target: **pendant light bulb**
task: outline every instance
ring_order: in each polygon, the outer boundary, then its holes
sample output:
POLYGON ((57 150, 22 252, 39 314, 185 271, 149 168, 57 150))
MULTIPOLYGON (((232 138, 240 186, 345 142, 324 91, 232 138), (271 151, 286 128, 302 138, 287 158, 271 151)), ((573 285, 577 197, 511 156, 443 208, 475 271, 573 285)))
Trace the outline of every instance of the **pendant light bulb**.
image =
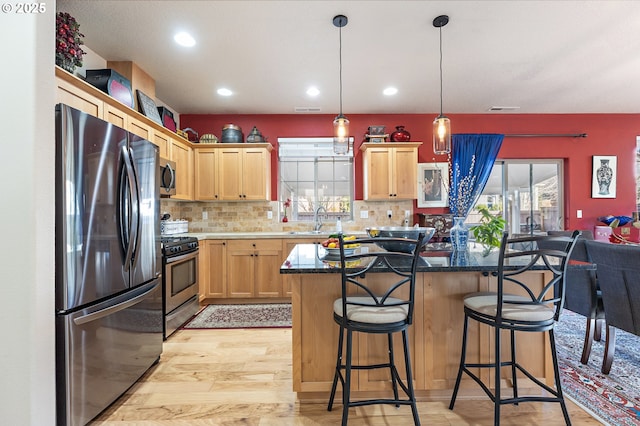
POLYGON ((433 123, 433 150, 435 154, 447 154, 451 152, 451 126, 449 118, 444 115, 442 105, 443 101, 442 88, 443 87, 442 80, 442 27, 448 23, 449 19, 448 15, 443 15, 436 17, 433 21, 433 26, 439 28, 440 36, 440 89, 440 113, 433 123))
POLYGON ((339 32, 340 35, 339 40, 339 88, 340 110, 339 115, 333 120, 334 132, 333 150, 335 154, 344 155, 349 153, 349 120, 342 114, 342 38, 341 36, 343 27, 347 25, 348 21, 347 17, 343 15, 338 15, 333 18, 333 24, 340 29, 339 32))

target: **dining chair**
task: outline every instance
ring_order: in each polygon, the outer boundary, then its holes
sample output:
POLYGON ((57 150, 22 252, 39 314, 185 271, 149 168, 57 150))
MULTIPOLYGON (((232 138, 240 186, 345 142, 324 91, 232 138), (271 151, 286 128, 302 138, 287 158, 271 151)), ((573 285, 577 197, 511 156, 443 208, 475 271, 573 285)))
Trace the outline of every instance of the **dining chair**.
POLYGON ((611 369, 614 357, 616 337, 616 329, 618 329, 640 336, 640 247, 636 245, 614 244, 597 241, 587 241, 586 248, 592 262, 596 264, 596 272, 603 300, 606 326, 606 333, 605 350, 601 370, 603 374, 609 374, 611 369))
POLYGON ((341 283, 341 297, 335 300, 333 307, 333 318, 340 328, 335 371, 327 410, 332 411, 338 380, 341 384, 343 408, 342 415, 342 426, 347 426, 350 407, 354 407, 377 404, 410 405, 415 426, 420 426, 414 391, 409 346, 408 330, 413 321, 416 274, 424 234, 420 233, 416 240, 400 238, 363 238, 345 242, 341 234, 339 238, 341 283), (392 398, 374 398, 362 400, 350 400, 352 370, 371 370, 373 369, 388 369, 392 398), (370 365, 353 364, 353 345, 354 333, 375 334, 387 334, 388 362, 370 365), (404 382, 397 369, 394 356, 393 333, 401 333, 403 342, 405 373, 406 377, 404 382), (375 291, 367 281, 367 276, 384 272, 384 291, 375 291), (399 394, 400 387, 405 395, 399 394), (346 349, 343 345, 346 336, 346 349), (386 246, 391 250, 379 248, 386 246))
MULTIPOLYGON (((573 268, 568 270, 565 285, 565 301, 564 308, 586 317, 586 325, 581 360, 581 364, 588 364, 592 346, 594 340, 600 341, 605 316, 602 298, 596 277, 596 271, 592 269, 573 268)), ((571 260, 591 262, 586 249, 585 241, 594 239, 593 232, 588 230, 582 230, 571 255, 571 260)), ((548 231, 548 235, 555 236, 559 235, 570 236, 573 231, 548 231)), ((561 242, 548 242, 540 241, 539 245, 549 244, 544 248, 552 248, 565 244, 561 242)))
POLYGON ((500 406, 507 404, 517 405, 522 402, 556 402, 560 403, 566 425, 571 425, 561 386, 554 336, 554 327, 561 313, 564 300, 564 285, 569 259, 580 231, 575 231, 571 237, 540 235, 509 238, 508 233, 504 232, 501 243, 496 278, 497 290, 493 292, 478 292, 466 295, 463 300, 464 306, 463 338, 459 368, 449 407, 454 408, 463 372, 479 385, 494 403, 494 425, 500 425, 500 406), (539 380, 516 360, 516 332, 548 332, 555 380, 555 389, 539 380), (469 319, 491 327, 494 334, 493 362, 470 363, 466 360, 469 319), (518 389, 518 372, 523 374, 535 384, 544 390, 547 394, 521 396, 518 389), (503 397, 501 389, 501 371, 502 367, 509 367, 513 387, 512 396, 503 397), (484 383, 476 369, 493 369, 494 385, 493 391, 484 383), (510 359, 502 361, 502 331, 508 331, 510 343, 510 359), (529 284, 532 270, 545 278, 539 289, 529 284), (540 247, 538 243, 563 242, 561 249, 540 247), (541 270, 549 273, 540 274, 541 270))

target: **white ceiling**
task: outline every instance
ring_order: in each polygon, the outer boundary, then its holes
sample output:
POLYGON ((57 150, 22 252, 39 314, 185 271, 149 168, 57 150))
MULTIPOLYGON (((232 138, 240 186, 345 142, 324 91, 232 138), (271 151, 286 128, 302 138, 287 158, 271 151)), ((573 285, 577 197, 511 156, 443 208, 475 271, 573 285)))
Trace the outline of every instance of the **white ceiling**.
POLYGON ((398 1, 176 1, 109 1, 57 0, 57 10, 71 13, 79 21, 86 45, 106 60, 134 62, 156 79, 156 96, 180 113, 293 113, 296 107, 320 108, 320 113, 337 114, 339 107, 339 31, 331 21, 336 14, 345 14, 350 22, 342 29, 343 61, 343 113, 433 113, 439 111, 439 30, 432 25, 433 17, 448 14, 451 22, 442 29, 444 113, 485 113, 493 106, 518 106, 517 113, 640 113, 640 1, 398 1), (173 34, 180 30, 191 32, 198 44, 187 50, 174 44, 173 34), (222 98, 214 92, 223 85, 235 91, 234 97, 222 98), (395 97, 384 97, 382 89, 395 85, 399 91, 395 97), (322 92, 315 100, 304 93, 313 84, 322 92))

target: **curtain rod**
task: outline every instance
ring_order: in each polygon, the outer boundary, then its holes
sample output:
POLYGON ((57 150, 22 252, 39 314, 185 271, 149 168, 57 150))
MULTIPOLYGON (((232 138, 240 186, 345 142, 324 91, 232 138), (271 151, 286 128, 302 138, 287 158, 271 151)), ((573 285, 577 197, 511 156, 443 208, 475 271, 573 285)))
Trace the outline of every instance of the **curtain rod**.
POLYGON ((584 133, 581 133, 577 134, 506 134, 503 136, 508 137, 562 137, 585 138, 586 138, 588 134, 584 133))

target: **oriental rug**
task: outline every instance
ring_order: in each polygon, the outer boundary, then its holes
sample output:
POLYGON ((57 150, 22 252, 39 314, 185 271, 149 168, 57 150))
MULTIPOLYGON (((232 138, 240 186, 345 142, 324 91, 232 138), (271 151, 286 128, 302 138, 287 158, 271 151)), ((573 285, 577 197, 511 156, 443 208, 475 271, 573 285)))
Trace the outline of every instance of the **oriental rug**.
POLYGON ((205 307, 191 320, 182 328, 191 329, 221 329, 244 328, 286 328, 291 327, 291 304, 212 304, 205 307))
POLYGON ((606 375, 600 372, 604 351, 605 334, 603 329, 602 342, 594 342, 588 364, 584 366, 580 361, 586 324, 586 318, 565 309, 555 329, 557 349, 563 389, 565 394, 599 419, 605 424, 640 426, 640 337, 616 329, 616 347, 614 359, 610 374, 606 375))

